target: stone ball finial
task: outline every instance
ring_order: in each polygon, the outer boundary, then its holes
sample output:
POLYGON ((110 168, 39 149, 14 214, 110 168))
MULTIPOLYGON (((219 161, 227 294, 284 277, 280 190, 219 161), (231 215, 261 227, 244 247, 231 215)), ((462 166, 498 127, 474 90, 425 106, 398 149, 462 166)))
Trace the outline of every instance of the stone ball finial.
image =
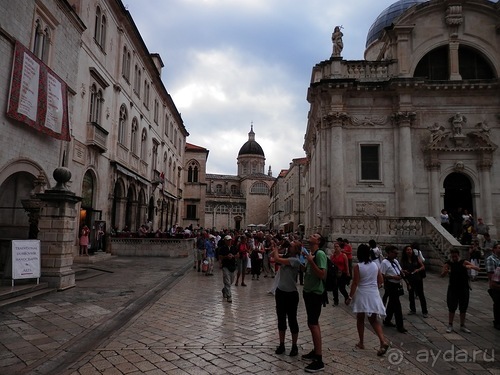
POLYGON ((66 184, 71 178, 71 173, 69 169, 65 167, 59 167, 54 170, 53 175, 53 176, 57 183, 53 190, 69 190, 66 184))

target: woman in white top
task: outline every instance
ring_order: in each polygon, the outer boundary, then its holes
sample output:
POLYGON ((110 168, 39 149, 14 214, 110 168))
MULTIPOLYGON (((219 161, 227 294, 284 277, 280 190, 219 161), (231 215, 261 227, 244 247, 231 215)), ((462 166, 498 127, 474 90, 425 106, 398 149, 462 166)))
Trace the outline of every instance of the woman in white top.
POLYGON ((385 340, 380 322, 379 323, 378 316, 385 316, 386 312, 380 296, 379 289, 383 284, 383 277, 376 262, 371 262, 370 249, 366 244, 361 244, 358 248, 357 253, 358 263, 353 269, 353 277, 349 299, 345 302, 348 306, 352 300, 352 311, 356 313, 359 341, 356 347, 360 349, 364 349, 364 323, 365 315, 367 315, 369 321, 380 341, 380 347, 377 353, 378 357, 384 355, 387 351, 389 347, 389 342, 385 340))

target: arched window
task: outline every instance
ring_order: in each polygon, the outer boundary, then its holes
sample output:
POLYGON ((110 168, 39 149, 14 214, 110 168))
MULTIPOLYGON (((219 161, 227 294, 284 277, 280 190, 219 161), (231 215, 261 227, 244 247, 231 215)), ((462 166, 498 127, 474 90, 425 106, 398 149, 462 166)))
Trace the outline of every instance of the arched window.
POLYGON ((198 182, 198 178, 199 166, 197 162, 195 161, 191 161, 188 168, 188 182, 194 182, 194 183, 198 182))
POLYGON ((126 46, 123 47, 122 66, 122 75, 127 81, 128 83, 130 80, 130 68, 131 56, 130 52, 127 48, 126 46))
POLYGON ((122 144, 125 144, 126 137, 127 119, 127 111, 126 107, 123 103, 120 108, 119 120, 118 135, 118 142, 122 144))
POLYGON ((135 154, 137 155, 137 149, 138 141, 137 143, 138 131, 138 121, 136 117, 134 117, 132 121, 131 134, 131 151, 135 154))
POLYGON ((140 98, 140 94, 141 90, 140 91, 141 85, 141 68, 137 65, 135 65, 135 69, 134 86, 134 90, 137 96, 140 98))
POLYGON ((144 161, 146 161, 147 157, 147 133, 146 129, 143 129, 141 136, 141 159, 144 161))
POLYGON ((215 191, 217 192, 215 193, 221 194, 223 190, 223 186, 221 184, 217 184, 216 187, 215 191))
MULTIPOLYGON (((431 80, 449 80, 450 73, 449 70, 450 67, 448 46, 443 46, 435 49, 426 54, 419 62, 415 70, 414 77, 422 77, 431 80)), ((459 72, 462 79, 494 79, 495 75, 488 61, 477 51, 467 46, 460 46, 458 53, 459 63, 459 72)))
POLYGON ((159 144, 154 138, 153 140, 152 155, 151 168, 154 172, 154 170, 158 170, 157 166, 158 156, 158 148, 159 144))
POLYGON ((250 190, 250 193, 253 194, 268 194, 269 192, 269 188, 267 184, 263 182, 257 182, 253 184, 250 190))
POLYGON ((97 7, 96 10, 95 22, 94 39, 101 49, 104 50, 106 33, 107 22, 106 18, 102 12, 100 7, 97 7))
POLYGON ((231 190, 231 194, 234 195, 238 194, 238 189, 236 185, 231 185, 230 190, 231 190))
POLYGON ((103 99, 103 95, 102 90, 97 88, 95 82, 90 89, 90 108, 89 121, 95 123, 100 124, 102 108, 103 99))
POLYGON ((33 53, 41 60, 48 65, 49 50, 51 42, 51 30, 49 26, 39 17, 35 22, 34 36, 33 49, 33 53))

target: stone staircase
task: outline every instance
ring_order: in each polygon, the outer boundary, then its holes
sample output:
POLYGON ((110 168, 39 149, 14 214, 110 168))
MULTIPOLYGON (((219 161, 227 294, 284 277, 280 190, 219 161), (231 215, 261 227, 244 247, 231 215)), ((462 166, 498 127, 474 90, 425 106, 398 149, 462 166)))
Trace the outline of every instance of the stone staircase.
POLYGON ((20 283, 17 285, 0 285, 0 308, 5 306, 14 304, 18 303, 51 293, 56 292, 56 288, 50 288, 47 282, 41 282, 38 284, 34 284, 32 280, 31 283, 20 283))

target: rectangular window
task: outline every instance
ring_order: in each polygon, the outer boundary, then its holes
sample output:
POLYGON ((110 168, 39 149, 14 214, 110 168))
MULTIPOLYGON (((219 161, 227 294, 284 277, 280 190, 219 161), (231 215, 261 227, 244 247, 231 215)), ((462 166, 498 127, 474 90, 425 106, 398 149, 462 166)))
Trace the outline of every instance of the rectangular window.
POLYGON ((380 180, 380 157, 379 152, 380 148, 379 145, 361 145, 360 149, 361 153, 361 180, 380 180))
POLYGON ((187 219, 196 219, 196 205, 187 205, 187 219))

